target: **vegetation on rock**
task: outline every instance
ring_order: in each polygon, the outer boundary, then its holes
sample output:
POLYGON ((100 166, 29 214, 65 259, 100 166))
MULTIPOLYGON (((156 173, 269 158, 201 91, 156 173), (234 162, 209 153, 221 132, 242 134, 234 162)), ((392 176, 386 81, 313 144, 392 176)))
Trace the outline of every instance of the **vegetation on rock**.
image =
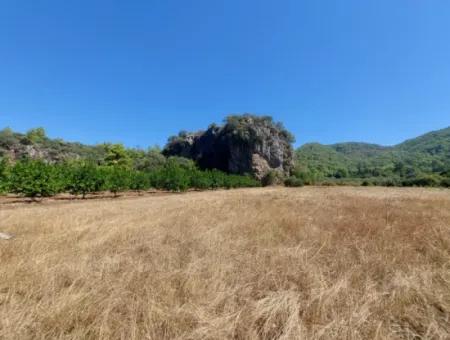
POLYGON ((285 129, 281 123, 275 123, 271 117, 265 116, 260 117, 248 114, 227 116, 222 126, 212 125, 205 131, 190 133, 183 131, 176 136, 170 138, 163 152, 167 156, 182 156, 195 160, 202 169, 216 169, 235 174, 250 174, 259 179, 263 178, 271 171, 276 171, 283 175, 288 175, 292 167, 293 150, 291 145, 294 141, 294 137, 285 129))

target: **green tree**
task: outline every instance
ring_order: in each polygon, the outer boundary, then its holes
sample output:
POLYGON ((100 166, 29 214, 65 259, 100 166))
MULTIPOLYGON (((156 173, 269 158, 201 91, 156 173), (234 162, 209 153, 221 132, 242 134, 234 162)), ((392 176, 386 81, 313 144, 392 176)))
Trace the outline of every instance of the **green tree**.
POLYGON ((347 169, 343 168, 338 168, 340 169, 337 169, 334 175, 335 178, 344 178, 348 177, 348 173, 347 169))
POLYGON ((1 130, 0 131, 0 148, 9 149, 14 145, 19 143, 20 141, 15 135, 13 131, 9 128, 8 127, 1 130))
POLYGON ((158 188, 164 189, 172 191, 184 191, 188 189, 190 184, 190 170, 184 167, 179 162, 178 164, 178 159, 174 159, 170 158, 166 163, 163 168, 159 169, 156 173, 154 177, 154 182, 158 188))
POLYGON ((144 159, 142 163, 136 166, 137 171, 138 170, 145 171, 152 171, 157 169, 163 167, 166 162, 166 158, 162 153, 160 148, 156 146, 154 147, 150 147, 147 151, 144 159))
POLYGON ((46 135, 45 129, 41 127, 40 127, 29 130, 26 134, 26 136, 31 142, 35 143, 39 143, 43 141, 47 138, 46 135))
POLYGON ((86 194, 95 192, 99 191, 103 188, 105 181, 103 174, 99 170, 98 166, 97 166, 92 162, 81 161, 83 162, 77 162, 69 166, 69 178, 67 188, 72 194, 77 195, 81 194, 83 199, 85 198, 86 194))
POLYGON ((8 160, 5 158, 1 158, 0 161, 0 193, 4 193, 8 192, 9 186, 10 167, 9 164, 8 160))
POLYGON ((56 167, 39 160, 25 160, 17 162, 12 168, 10 179, 10 187, 12 192, 28 197, 34 198, 39 197, 47 197, 55 195, 61 188, 61 182, 56 167))
POLYGON ((139 193, 140 195, 141 191, 146 190, 150 188, 150 179, 148 174, 144 172, 138 171, 132 171, 130 175, 130 186, 129 184, 130 189, 135 191, 139 193))
POLYGON ((105 157, 104 161, 106 166, 111 166, 132 167, 132 159, 126 148, 121 144, 105 144, 105 157))
POLYGON ((130 188, 131 176, 131 170, 125 167, 116 165, 117 166, 104 167, 103 170, 106 174, 105 179, 106 177, 106 189, 113 193, 116 198, 119 192, 125 191, 130 188))
POLYGON ((209 171, 201 171, 197 169, 191 173, 190 180, 190 187, 197 189, 208 189, 212 187, 212 181, 211 176, 209 171))

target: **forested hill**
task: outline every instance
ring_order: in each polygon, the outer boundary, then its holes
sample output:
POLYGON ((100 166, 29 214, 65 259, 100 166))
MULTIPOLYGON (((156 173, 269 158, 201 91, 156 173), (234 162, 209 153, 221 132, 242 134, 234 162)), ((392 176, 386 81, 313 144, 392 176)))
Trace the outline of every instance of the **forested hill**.
MULTIPOLYGON (((296 156, 297 172, 311 180, 352 178, 357 179, 373 179, 394 181, 404 181, 408 179, 426 178, 432 181, 434 175, 437 181, 439 176, 447 177, 450 173, 450 127, 437 131, 431 132, 421 136, 390 147, 364 143, 343 143, 328 145, 316 144, 306 144, 296 150, 296 156)), ((376 180, 374 180, 374 184, 378 184, 376 180)))

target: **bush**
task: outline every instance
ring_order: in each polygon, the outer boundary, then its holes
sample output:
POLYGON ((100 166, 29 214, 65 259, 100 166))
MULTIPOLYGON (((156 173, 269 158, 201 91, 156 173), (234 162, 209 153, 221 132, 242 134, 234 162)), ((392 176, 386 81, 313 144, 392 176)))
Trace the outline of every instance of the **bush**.
POLYGON ((258 181, 254 178, 250 176, 246 175, 242 176, 243 175, 229 175, 225 174, 225 180, 224 187, 227 188, 249 187, 260 187, 262 183, 258 181))
POLYGON ((341 168, 339 168, 339 170, 338 168, 334 174, 334 177, 339 179, 348 177, 348 173, 347 169, 341 168))
POLYGON ((324 181, 319 184, 322 186, 337 186, 337 183, 334 181, 324 181))
POLYGON ((367 180, 364 180, 361 184, 361 186, 370 186, 373 184, 367 180))
POLYGON ((387 179, 382 181, 379 183, 383 186, 390 187, 394 187, 399 186, 397 182, 395 180, 391 179, 387 179))
POLYGON ((313 185, 319 182, 324 179, 323 175, 317 171, 315 170, 311 170, 307 168, 301 167, 297 165, 297 167, 296 165, 291 173, 291 175, 300 179, 304 182, 305 185, 313 185))
POLYGON ((292 176, 288 178, 284 181, 285 186, 290 187, 300 187, 304 186, 304 182, 301 179, 294 176, 292 176))
POLYGON ((429 187, 434 187, 438 186, 442 183, 440 178, 437 177, 432 175, 426 175, 415 178, 407 179, 402 182, 403 186, 410 186, 429 187))
POLYGON ((443 187, 450 188, 450 178, 445 178, 441 180, 441 186, 443 187))
POLYGON ((280 179, 281 176, 279 172, 272 170, 271 170, 263 177, 261 182, 263 186, 270 186, 279 184, 283 182, 281 178, 280 179))

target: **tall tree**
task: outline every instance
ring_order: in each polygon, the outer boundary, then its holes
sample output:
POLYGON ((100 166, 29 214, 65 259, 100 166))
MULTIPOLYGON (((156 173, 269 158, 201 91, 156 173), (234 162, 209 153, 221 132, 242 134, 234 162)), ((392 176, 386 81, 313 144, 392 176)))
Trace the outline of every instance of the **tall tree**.
POLYGON ((105 148, 106 154, 104 161, 105 161, 105 165, 112 166, 120 166, 131 167, 132 163, 132 159, 123 144, 105 144, 105 148))

